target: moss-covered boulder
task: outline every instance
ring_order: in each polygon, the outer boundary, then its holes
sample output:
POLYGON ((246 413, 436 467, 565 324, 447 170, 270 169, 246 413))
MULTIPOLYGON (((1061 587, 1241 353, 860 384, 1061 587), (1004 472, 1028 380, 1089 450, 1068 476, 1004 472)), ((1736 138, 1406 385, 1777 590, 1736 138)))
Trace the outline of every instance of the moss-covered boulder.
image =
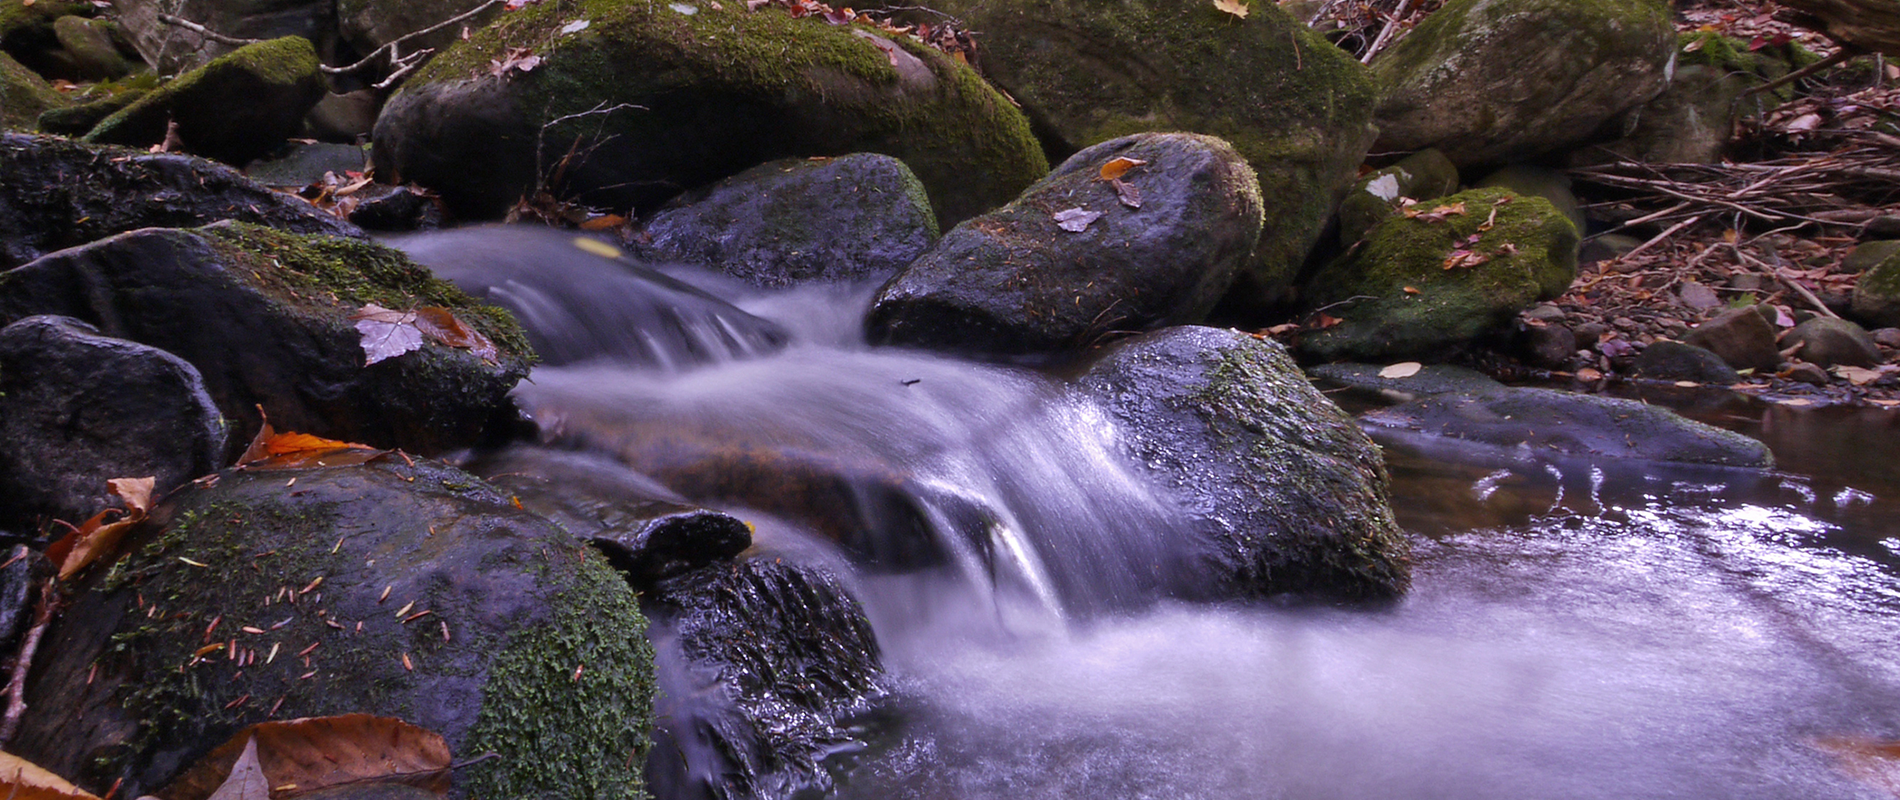
POLYGON ((1208 135, 1136 134, 1104 142, 1076 154, 1006 207, 964 223, 880 290, 866 321, 873 342, 1000 356, 1060 357, 1082 350, 1107 333, 1199 322, 1220 298, 1245 262, 1262 225, 1260 187, 1245 160, 1228 143, 1208 135), (1137 163, 1113 182, 1102 180, 1103 170, 1123 159, 1137 163))
POLYGON ((846 282, 888 278, 923 254, 937 241, 939 233, 924 187, 900 160, 877 154, 854 154, 832 159, 790 159, 771 162, 681 196, 648 219, 636 240, 645 242, 641 249, 661 259, 692 262, 761 287, 784 287, 807 282, 846 282))
POLYGON ((135 102, 151 90, 141 88, 109 93, 102 93, 97 97, 80 96, 71 98, 74 104, 51 108, 42 112, 38 118, 38 129, 45 133, 73 137, 81 136, 90 131, 100 122, 135 102))
POLYGON ((75 77, 85 80, 114 80, 133 72, 134 64, 119 48, 120 28, 112 21, 91 19, 75 16, 66 16, 56 20, 54 26, 56 37, 61 49, 70 60, 75 77))
POLYGON ((68 64, 61 52, 56 27, 57 21, 63 17, 96 13, 90 3, 61 0, 0 0, 0 49, 39 74, 57 77, 71 77, 61 72, 68 64))
POLYGON ((1405 199, 1417 200, 1447 196, 1459 189, 1459 175, 1456 167, 1438 150, 1429 148, 1408 156, 1396 163, 1361 177, 1341 202, 1338 211, 1338 244, 1342 250, 1354 246, 1379 222, 1396 215, 1405 199))
POLYGON ((941 223, 954 223, 1004 203, 1048 169, 1022 114, 967 67, 915 41, 860 25, 831 26, 818 17, 794 18, 776 6, 749 11, 745 3, 585 0, 529 5, 437 55, 386 105, 376 127, 374 157, 379 176, 433 187, 460 216, 496 218, 537 185, 594 206, 650 208, 675 194, 777 158, 874 152, 901 158, 923 181, 941 223))
POLYGON ((1099 400, 1123 430, 1122 442, 1133 462, 1175 492, 1193 526, 1210 547, 1200 591, 1209 598, 1290 596, 1322 601, 1360 601, 1393 598, 1408 587, 1407 545, 1389 506, 1387 473, 1379 451, 1350 417, 1310 385, 1279 344, 1235 330, 1181 326, 1150 333, 1115 346, 1076 383, 1099 400))
POLYGON ((42 113, 69 105, 70 101, 53 88, 48 81, 4 52, 0 52, 0 126, 7 130, 34 130, 42 113))
POLYGON ((107 335, 161 348, 195 365, 223 415, 233 422, 231 450, 240 450, 258 428, 260 404, 276 428, 427 454, 473 445, 513 415, 505 394, 525 373, 532 354, 508 313, 479 303, 391 249, 360 240, 288 234, 254 226, 222 223, 196 230, 145 229, 57 252, 0 275, 0 324, 36 314, 57 314, 85 320, 107 335), (372 302, 389 309, 443 307, 496 344, 495 360, 429 339, 416 350, 369 364, 351 315, 372 302))
POLYGON ((1453 0, 1372 61, 1372 73, 1383 94, 1375 119, 1380 132, 1376 149, 1407 151, 1436 146, 1461 167, 1530 160, 1547 153, 1560 152, 1588 140, 1603 123, 1659 94, 1677 42, 1668 4, 1659 0, 1453 0))
POLYGON ((222 220, 236 220, 296 233, 319 233, 362 238, 361 230, 301 200, 263 188, 229 167, 194 157, 84 144, 57 137, 0 134, 0 270, 10 269, 51 252, 95 241, 111 235, 148 227, 195 227, 222 220))
POLYGON ((30 683, 18 753, 103 793, 123 776, 122 792, 151 793, 245 725, 275 719, 363 712, 400 718, 442 734, 459 761, 494 752, 501 756, 454 771, 457 798, 641 798, 654 669, 634 593, 598 554, 472 476, 436 463, 389 458, 360 466, 224 473, 216 483, 189 490, 158 514, 162 522, 134 535, 124 560, 97 568, 53 631, 30 683))
POLYGON ((1575 277, 1578 232, 1568 219, 1543 198, 1521 197, 1504 189, 1479 189, 1421 203, 1412 208, 1414 216, 1398 216, 1377 224, 1360 247, 1321 269, 1305 286, 1303 302, 1342 320, 1337 324, 1306 334, 1298 346, 1303 353, 1324 360, 1352 359, 1378 361, 1394 357, 1435 354, 1464 343, 1500 325, 1536 301, 1559 297, 1575 277))
POLYGON ((1229 141, 1258 174, 1267 222, 1252 264, 1235 286, 1236 301, 1244 306, 1281 299, 1364 157, 1374 135, 1370 113, 1378 98, 1365 68, 1272 2, 1253 2, 1245 19, 1221 12, 1210 3, 1130 3, 1117 0, 954 0, 931 6, 957 15, 981 35, 979 61, 986 74, 1025 106, 1055 160, 1109 139, 1145 131, 1186 131, 1217 136, 1229 141))
POLYGON ((1869 328, 1900 327, 1900 250, 1895 250, 1865 271, 1859 279, 1852 294, 1850 314, 1869 328))
POLYGON ((186 151, 240 166, 269 152, 300 131, 303 117, 325 92, 326 85, 315 50, 308 40, 294 36, 248 45, 177 78, 103 120, 83 138, 94 143, 148 146, 165 142, 170 124, 175 123, 179 143, 186 151))

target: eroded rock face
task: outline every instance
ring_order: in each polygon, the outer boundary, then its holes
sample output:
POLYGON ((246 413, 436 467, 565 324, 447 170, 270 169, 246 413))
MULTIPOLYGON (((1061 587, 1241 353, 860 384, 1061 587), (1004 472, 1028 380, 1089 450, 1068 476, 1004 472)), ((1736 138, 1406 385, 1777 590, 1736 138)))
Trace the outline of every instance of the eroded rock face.
POLYGON ((524 375, 531 355, 513 320, 492 307, 481 305, 392 250, 360 240, 289 235, 257 227, 224 223, 193 231, 148 229, 57 252, 0 275, 0 323, 40 314, 68 315, 97 327, 103 334, 159 348, 190 362, 203 376, 206 390, 233 427, 227 456, 234 457, 259 426, 258 405, 262 405, 276 428, 427 454, 475 444, 499 421, 513 416, 505 394, 524 375), (490 363, 470 351, 428 341, 417 350, 369 366, 351 315, 371 301, 390 309, 442 306, 498 345, 498 362, 490 363))
POLYGON ((1380 132, 1374 149, 1408 151, 1435 146, 1461 167, 1529 160, 1585 142, 1603 123, 1661 92, 1676 40, 1667 4, 1655 0, 1456 0, 1435 13, 1372 62, 1372 75, 1383 93, 1375 120, 1380 132))
POLYGON ((742 4, 658 4, 620 0, 589 0, 578 7, 532 4, 443 51, 390 100, 377 123, 374 152, 378 175, 435 188, 458 215, 497 218, 521 196, 541 185, 596 206, 649 209, 678 193, 777 158, 875 152, 902 159, 923 183, 942 224, 952 224, 1006 202, 1048 168, 1023 115, 968 68, 927 47, 857 26, 832 26, 817 17, 794 19, 774 7, 751 12, 742 4), (531 71, 490 69, 509 47, 530 47, 541 60, 531 71), (563 32, 578 17, 588 26, 563 32), (552 168, 567 159, 556 182, 552 168))
POLYGON ((1379 452, 1351 418, 1310 385, 1279 344, 1226 328, 1180 327, 1153 332, 1114 347, 1077 382, 1100 400, 1123 429, 1129 456, 1175 493, 1198 530, 1213 544, 1201 589, 1211 598, 1290 596, 1327 601, 1364 601, 1395 597, 1408 586, 1407 546, 1389 508, 1387 472, 1379 452))
POLYGON ((1188 131, 1225 138, 1254 170, 1261 185, 1266 221, 1257 251, 1234 289, 1242 305, 1281 300, 1341 195, 1352 182, 1374 134, 1370 117, 1378 96, 1366 69, 1273 3, 1254 3, 1246 19, 1238 19, 1207 4, 1134 4, 1104 0, 957 0, 933 6, 956 15, 981 34, 980 62, 986 74, 1025 107, 1055 159, 1104 141, 1139 132, 1188 131))
POLYGON ((1428 354, 1465 343, 1508 322, 1518 312, 1538 301, 1559 297, 1575 277, 1578 231, 1546 199, 1521 197, 1503 189, 1479 189, 1420 203, 1416 217, 1393 216, 1375 225, 1361 246, 1318 271, 1305 287, 1302 300, 1310 308, 1333 307, 1327 313, 1342 319, 1339 324, 1306 334, 1298 345, 1302 352, 1321 359, 1383 360, 1395 357, 1428 354))
POLYGON ((222 464, 226 440, 225 424, 195 368, 177 357, 154 348, 100 335, 95 328, 70 318, 35 315, 0 328, 0 527, 33 531, 37 520, 58 519, 76 524, 101 510, 121 506, 106 485, 110 479, 154 477, 154 496, 162 496, 193 478, 213 472, 222 464))
POLYGON ((97 570, 49 636, 46 661, 31 682, 18 753, 101 792, 123 776, 123 791, 152 792, 243 726, 266 720, 360 712, 397 717, 442 734, 459 760, 491 751, 504 755, 455 772, 457 797, 642 797, 640 759, 646 751, 654 668, 633 592, 594 552, 472 476, 431 462, 390 458, 358 466, 223 474, 215 485, 192 489, 159 513, 162 522, 134 536, 127 560, 110 571, 97 570), (198 653, 208 635, 226 643, 211 658, 198 653))
POLYGON ((678 197, 647 220, 640 235, 644 249, 665 260, 699 264, 757 286, 778 288, 810 282, 845 282, 887 278, 927 251, 937 240, 939 231, 922 184, 900 160, 877 154, 854 154, 832 159, 798 159, 771 162, 678 197))
POLYGON ((1107 141, 1076 154, 1006 207, 964 223, 880 290, 866 322, 871 341, 993 356, 1060 357, 1080 350, 1107 333, 1202 321, 1245 263, 1262 224, 1260 189, 1244 159, 1221 139, 1191 134, 1140 134, 1107 141), (1120 191, 1099 177, 1104 166, 1117 159, 1140 161, 1118 179, 1130 189, 1120 191), (1132 190, 1139 207, 1132 207, 1123 195, 1132 190))
POLYGON ((195 227, 226 219, 262 225, 293 233, 363 237, 362 231, 296 198, 267 190, 229 167, 193 157, 79 143, 53 137, 7 134, 0 137, 0 269, 10 269, 54 251, 85 244, 116 234, 149 227, 195 227))

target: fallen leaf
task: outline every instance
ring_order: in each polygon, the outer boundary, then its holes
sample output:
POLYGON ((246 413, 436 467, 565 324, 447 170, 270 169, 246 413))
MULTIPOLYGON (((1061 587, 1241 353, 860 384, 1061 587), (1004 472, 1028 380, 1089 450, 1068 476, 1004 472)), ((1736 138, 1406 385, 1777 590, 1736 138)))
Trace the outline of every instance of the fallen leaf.
POLYGON ((1831 371, 1836 375, 1849 381, 1855 386, 1863 386, 1878 380, 1890 371, 1886 369, 1870 369, 1853 366, 1842 365, 1833 367, 1831 371))
POLYGON ((1322 312, 1316 315, 1315 320, 1312 325, 1313 329, 1322 330, 1337 326, 1342 323, 1343 319, 1326 314, 1322 312))
POLYGON ((1429 223, 1443 223, 1451 216, 1462 215, 1466 213, 1466 205, 1462 202, 1437 206, 1429 210, 1422 210, 1422 206, 1417 205, 1405 207, 1400 213, 1407 218, 1417 219, 1429 223))
POLYGON ((1406 378, 1416 375, 1422 368, 1422 364, 1418 362, 1400 362, 1383 367, 1378 374, 1379 378, 1394 379, 1406 378))
POLYGON ((297 432, 277 432, 270 423, 261 406, 257 409, 263 419, 259 431, 235 466, 242 469, 254 470, 291 469, 324 466, 344 466, 364 463, 389 452, 361 444, 340 441, 297 432))
POLYGON ((1793 399, 1781 399, 1774 401, 1779 404, 1788 406, 1803 407, 1813 405, 1813 400, 1802 398, 1795 398, 1793 399))
POLYGON ((1577 370, 1576 374, 1576 378, 1581 381, 1588 382, 1595 382, 1603 379, 1603 373, 1596 369, 1587 367, 1577 370))
POLYGON ((533 54, 531 49, 523 47, 511 47, 506 50, 501 58, 490 62, 490 74, 497 77, 503 76, 510 72, 528 72, 539 66, 542 60, 539 56, 533 54))
POLYGON ((1475 267, 1490 261, 1490 256, 1477 251, 1463 249, 1453 250, 1442 263, 1442 269, 1447 270, 1475 267))
POLYGON ((1493 229, 1498 211, 1498 207, 1494 205, 1490 211, 1486 221, 1480 224, 1478 228, 1478 232, 1486 232, 1493 229))
POLYGON ((1134 167, 1144 165, 1150 162, 1143 160, 1124 157, 1117 157, 1107 162, 1100 168, 1098 180, 1107 181, 1114 181, 1120 178, 1134 167))
POLYGON ((248 757, 262 786, 276 788, 279 797, 291 797, 345 784, 370 782, 403 783, 441 794, 448 790, 450 751, 441 735, 398 719, 359 713, 255 724, 201 758, 162 793, 169 800, 229 800, 211 789, 221 781, 228 787, 248 757))
POLYGON ((385 308, 370 302, 350 318, 361 335, 361 346, 365 353, 367 366, 419 349, 423 342, 422 330, 416 325, 416 313, 412 311, 398 311, 385 308))
POLYGON ((1132 209, 1139 209, 1143 205, 1139 190, 1133 185, 1118 179, 1110 180, 1111 185, 1115 188, 1119 201, 1125 206, 1132 209))
POLYGON ((580 230, 595 232, 615 229, 627 223, 627 217, 616 214, 604 214, 583 222, 580 226, 580 230))
POLYGON ((1843 773, 1869 786, 1900 796, 1900 742, 1853 737, 1829 737, 1816 740, 1814 745, 1834 757, 1836 767, 1843 773))
POLYGON ((1886 408, 1900 407, 1900 400, 1886 399, 1870 399, 1866 402, 1886 408))
POLYGON ((1055 212, 1051 217, 1062 230, 1073 232, 1083 232, 1095 221, 1103 216, 1103 212, 1091 211, 1078 207, 1055 212))
POLYGON ((1388 173, 1370 181, 1365 188, 1366 192, 1386 202, 1391 202, 1399 198, 1400 186, 1396 175, 1388 173))
POLYGON ((1410 295, 1416 295, 1421 293, 1421 290, 1416 287, 1407 285, 1401 288, 1403 292, 1410 295))
POLYGON ((155 484, 155 476, 135 479, 112 479, 107 482, 111 491, 125 503, 125 509, 109 509, 102 511, 75 527, 46 549, 45 556, 57 566, 59 580, 67 580, 92 563, 113 552, 128 531, 146 518, 151 506, 150 496, 155 484))
POLYGON ((32 763, 11 754, 0 752, 0 796, 14 800, 99 800, 96 796, 79 789, 58 776, 32 763))
POLYGON ((255 738, 247 736, 241 753, 229 767, 227 778, 208 796, 207 800, 270 800, 270 785, 260 765, 255 738))
POLYGON ((620 249, 606 242, 590 237, 575 237, 571 242, 575 247, 591 254, 610 259, 618 259, 624 254, 620 249))
POLYGON ((559 29, 559 33, 564 35, 571 34, 587 29, 591 24, 589 20, 583 19, 579 19, 568 22, 559 29))
POLYGON ((1214 7, 1218 10, 1244 20, 1250 14, 1250 7, 1242 0, 1213 0, 1214 7))

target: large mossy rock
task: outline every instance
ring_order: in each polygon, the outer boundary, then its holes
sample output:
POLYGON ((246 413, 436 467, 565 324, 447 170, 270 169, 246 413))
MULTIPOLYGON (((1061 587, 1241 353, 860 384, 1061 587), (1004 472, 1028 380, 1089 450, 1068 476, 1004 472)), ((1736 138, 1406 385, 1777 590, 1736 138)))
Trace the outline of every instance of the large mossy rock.
POLYGON ((62 108, 70 104, 69 100, 54 89, 49 82, 4 52, 0 52, 0 128, 7 130, 31 130, 36 128, 39 116, 46 111, 62 108))
POLYGON ((859 25, 833 26, 816 17, 795 19, 774 6, 748 11, 745 3, 586 1, 529 5, 447 49, 416 74, 386 106, 376 128, 374 157, 379 176, 430 186, 461 216, 492 219, 544 183, 559 195, 597 206, 649 208, 675 194, 777 158, 875 152, 901 158, 921 179, 942 224, 951 224, 1005 203, 1048 169, 1023 115, 972 71, 930 48, 859 25), (529 48, 540 60, 530 69, 503 69, 510 48, 529 48))
POLYGON ((39 529, 35 522, 56 518, 73 524, 121 504, 107 488, 109 479, 153 477, 153 494, 161 496, 192 479, 216 471, 223 462, 227 430, 196 369, 175 356, 150 347, 98 335, 90 326, 65 317, 35 316, 0 328, 0 528, 24 531, 39 529))
POLYGON ((1379 222, 1397 215, 1402 198, 1416 200, 1450 195, 1458 191, 1460 178, 1456 167, 1437 149, 1426 149, 1360 178, 1342 200, 1338 209, 1338 245, 1342 251, 1355 245, 1379 222))
POLYGON ((133 536, 123 562, 96 571, 54 629, 31 681, 17 753, 103 793, 121 776, 133 796, 155 791, 198 757, 250 723, 358 712, 397 717, 442 734, 459 762, 493 751, 500 756, 455 771, 456 797, 639 799, 644 794, 640 767, 652 721, 653 663, 633 591, 598 554, 472 476, 440 465, 391 457, 361 466, 230 473, 158 510, 162 523, 133 536), (201 651, 208 637, 226 645, 212 653, 201 651))
POLYGON ((56 26, 59 19, 67 16, 97 13, 91 4, 64 0, 0 0, 0 50, 35 72, 52 76, 63 65, 58 55, 60 47, 56 26))
POLYGON ((1851 315, 1869 328, 1900 327, 1900 250, 1895 250, 1866 270, 1856 284, 1851 300, 1851 315))
POLYGON ((186 155, 156 154, 110 146, 89 145, 53 137, 8 134, 0 137, 0 270, 9 269, 58 250, 93 242, 111 235, 149 227, 192 228, 228 219, 296 233, 363 237, 361 230, 299 199, 264 188, 229 167, 186 155))
POLYGON ((307 38, 292 36, 249 45, 180 76, 101 121, 83 139, 94 143, 148 146, 166 141, 169 126, 175 123, 178 141, 186 151, 240 166, 269 152, 300 131, 304 115, 321 99, 327 87, 316 52, 307 38))
POLYGON ((161 348, 195 365, 223 415, 234 424, 231 449, 239 449, 258 428, 260 404, 276 428, 427 454, 473 445, 513 413, 505 394, 525 373, 532 354, 507 312, 479 303, 392 250, 360 240, 287 234, 253 226, 222 223, 195 231, 148 229, 57 252, 0 275, 0 324, 37 314, 57 314, 82 319, 107 335, 161 348), (497 344, 498 362, 488 362, 471 351, 428 341, 417 350, 369 365, 351 315, 370 302, 392 309, 443 307, 497 344))
POLYGON ((999 356, 1059 357, 1082 350, 1106 333, 1200 322, 1220 298, 1245 262, 1262 225, 1261 190, 1245 160, 1224 140, 1193 134, 1140 134, 1107 141, 1076 154, 1006 207, 965 222, 879 291, 866 322, 872 342, 999 356), (1123 190, 1100 178, 1104 167, 1119 158, 1142 162, 1119 177, 1123 190))
POLYGON ((1392 598, 1408 587, 1407 545, 1389 506, 1387 473, 1378 449, 1349 416, 1311 386, 1278 343, 1233 330, 1183 326, 1154 332, 1116 346, 1077 381, 1099 399, 1124 431, 1123 441, 1131 458, 1175 492, 1195 527, 1215 545, 1204 588, 1212 598, 1290 595, 1324 601, 1359 601, 1392 598))
POLYGON ((1453 0, 1372 61, 1372 73, 1383 94, 1375 119, 1380 131, 1375 149, 1408 151, 1436 146, 1461 167, 1529 160, 1585 142, 1603 123, 1659 94, 1677 41, 1668 4, 1657 0, 1453 0))
POLYGON ((876 154, 854 154, 832 159, 792 159, 767 163, 676 198, 646 222, 639 237, 646 243, 642 249, 664 259, 699 264, 758 286, 780 288, 810 282, 845 282, 886 279, 930 249, 940 234, 923 185, 900 160, 876 154))
POLYGON ((986 74, 1024 106, 1055 158, 1113 138, 1146 131, 1184 131, 1217 136, 1229 141, 1254 170, 1261 185, 1267 223, 1251 264, 1235 287, 1237 301, 1248 306, 1282 299, 1372 142, 1371 112, 1378 98, 1366 69, 1273 3, 1255 2, 1244 20, 1222 12, 1209 3, 1128 3, 1117 0, 955 0, 932 6, 957 15, 980 34, 980 63, 986 74))
POLYGON ((1575 277, 1578 232, 1566 217, 1543 198, 1521 197, 1503 189, 1479 189, 1421 203, 1419 216, 1388 218, 1370 231, 1363 245, 1320 270, 1306 286, 1302 298, 1313 309, 1325 308, 1342 322, 1304 335, 1299 346, 1302 352, 1324 360, 1354 359, 1374 361, 1439 352, 1464 343, 1500 325, 1534 302, 1559 296, 1575 277), (1463 213, 1431 212, 1435 209, 1459 207, 1463 213))

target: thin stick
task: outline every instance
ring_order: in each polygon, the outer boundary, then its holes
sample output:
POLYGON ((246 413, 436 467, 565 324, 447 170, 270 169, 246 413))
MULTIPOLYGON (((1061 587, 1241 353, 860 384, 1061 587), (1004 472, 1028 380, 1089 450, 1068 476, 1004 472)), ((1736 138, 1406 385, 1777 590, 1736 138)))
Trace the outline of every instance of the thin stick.
POLYGON ((1838 315, 1826 306, 1817 296, 1785 274, 1779 266, 1769 264, 1748 254, 1737 244, 1730 244, 1731 248, 1741 260, 1749 262, 1766 271, 1805 300, 1824 316, 1839 319, 1838 315))
POLYGON ((1400 22, 1417 0, 1403 0, 1393 14, 1387 21, 1361 58, 1362 64, 1369 64, 1373 57, 1381 50, 1400 22))
POLYGON ((47 578, 42 582, 39 601, 34 618, 34 623, 23 640, 6 688, 7 698, 4 718, 0 718, 0 748, 7 746, 17 732, 26 708, 24 697, 26 678, 41 640, 56 612, 57 599, 56 578, 47 578))
POLYGON ((410 41, 439 31, 468 20, 504 2, 506 0, 489 0, 466 12, 433 25, 404 35, 383 45, 353 64, 341 67, 322 67, 326 74, 336 75, 349 74, 367 67, 386 51, 393 62, 400 62, 404 59, 398 56, 400 47, 410 41))
POLYGON ((260 39, 248 39, 229 36, 212 30, 192 21, 167 13, 157 13, 157 18, 160 22, 194 31, 204 37, 221 43, 242 46, 267 41, 260 39))
POLYGON ((1850 59, 1860 54, 1859 49, 1843 45, 1839 50, 1821 60, 1771 81, 1744 91, 1737 100, 1768 91, 1805 78, 1850 59))
POLYGON ((1700 215, 1682 221, 1658 234, 1654 237, 1619 257, 1625 259, 1631 258, 1644 252, 1678 232, 1697 223, 1702 219, 1700 215))

